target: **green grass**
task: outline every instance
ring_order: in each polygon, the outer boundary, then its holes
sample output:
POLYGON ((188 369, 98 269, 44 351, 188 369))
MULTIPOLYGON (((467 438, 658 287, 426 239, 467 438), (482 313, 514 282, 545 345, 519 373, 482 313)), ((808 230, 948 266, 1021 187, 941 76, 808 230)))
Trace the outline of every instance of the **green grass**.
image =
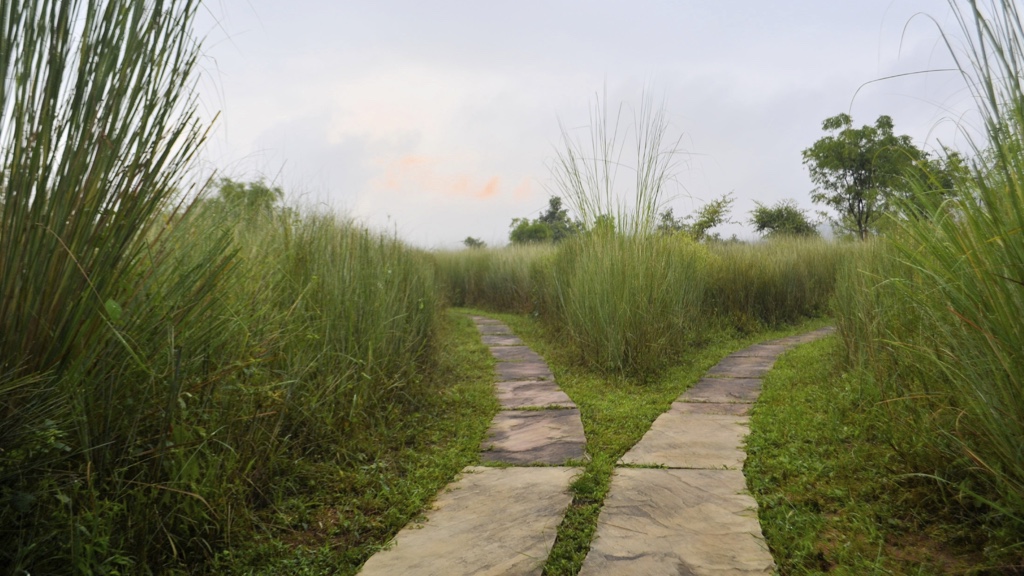
POLYGON ((962 504, 950 498, 935 479, 918 474, 896 445, 923 441, 906 429, 893 423, 891 410, 866 372, 844 370, 838 338, 831 337, 800 347, 784 355, 765 379, 763 390, 752 414, 745 469, 749 488, 757 500, 763 530, 781 574, 894 574, 1001 573, 1006 557, 985 558, 990 536, 969 500, 962 504))
POLYGON ((950 498, 973 500, 988 529, 1005 534, 1003 541, 992 546, 1012 555, 1024 548, 1024 335, 1020 319, 1024 316, 1024 279, 1020 268, 1024 257, 1024 89, 1018 81, 1024 71, 1024 32, 1016 4, 1007 0, 953 7, 960 28, 950 50, 976 99, 986 130, 985 137, 974 142, 969 174, 957 178, 951 190, 933 194, 931 182, 917 182, 913 201, 916 217, 892 221, 890 233, 869 250, 852 259, 841 275, 835 312, 849 367, 866 371, 892 410, 891 420, 906 432, 897 435, 899 450, 913 460, 912 471, 941 479, 940 489, 950 498))
POLYGON ((559 385, 579 407, 586 437, 589 460, 572 487, 574 499, 559 528, 556 541, 545 568, 547 576, 577 574, 590 545, 615 464, 624 453, 641 439, 656 418, 668 409, 678 396, 701 378, 708 369, 729 353, 753 343, 811 330, 827 324, 826 320, 812 320, 780 330, 738 337, 720 333, 703 348, 694 349, 668 361, 670 367, 651 379, 602 373, 578 362, 573 349, 539 320, 521 316, 492 314, 508 324, 520 338, 543 357, 551 368, 559 385))
POLYGON ((434 255, 435 269, 449 302, 500 312, 530 313, 539 317, 551 330, 560 332, 575 351, 575 360, 605 373, 642 378, 656 374, 667 366, 666 360, 704 342, 720 330, 755 333, 826 313, 841 264, 864 248, 860 245, 808 240, 779 239, 750 245, 698 244, 685 235, 629 235, 607 231, 586 233, 551 246, 446 252, 434 255))
POLYGON ((437 278, 447 301, 452 306, 485 308, 495 311, 514 313, 529 313, 538 310, 541 285, 541 274, 546 262, 554 253, 554 247, 549 244, 528 244, 497 249, 488 248, 454 251, 440 251, 432 253, 437 278))
POLYGON ((471 321, 460 313, 448 313, 440 338, 445 344, 438 365, 425 380, 434 393, 414 411, 394 416, 386 426, 347 447, 344 461, 300 460, 288 463, 289 470, 281 478, 287 486, 259 512, 261 530, 223 551, 209 569, 216 574, 354 574, 363 562, 398 532, 403 526, 426 509, 439 491, 465 466, 479 462, 479 446, 498 406, 493 394, 493 361, 471 321))

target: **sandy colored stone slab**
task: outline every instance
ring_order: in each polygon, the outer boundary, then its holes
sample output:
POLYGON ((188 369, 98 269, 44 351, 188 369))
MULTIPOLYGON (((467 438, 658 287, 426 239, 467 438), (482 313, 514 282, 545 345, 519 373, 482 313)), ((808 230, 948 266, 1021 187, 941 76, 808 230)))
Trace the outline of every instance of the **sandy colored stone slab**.
POLYGON ((515 336, 505 335, 482 335, 481 338, 484 344, 488 346, 518 346, 523 345, 523 341, 519 338, 515 336))
POLYGON ((530 381, 517 381, 499 382, 495 384, 497 391, 497 397, 503 409, 512 409, 532 407, 559 407, 572 408, 576 406, 567 395, 559 388, 555 382, 550 380, 530 381))
POLYGON ((474 315, 469 317, 478 325, 486 324, 495 325, 503 325, 503 323, 499 320, 487 317, 474 315))
POLYGON ((774 562, 763 539, 756 513, 756 502, 745 491, 745 481, 741 470, 688 470, 618 469, 615 474, 599 518, 597 532, 581 571, 581 576, 641 575, 720 575, 773 574, 774 562))
POLYGON ((671 405, 671 410, 683 414, 705 414, 718 415, 747 416, 750 412, 752 404, 744 403, 726 403, 692 402, 681 402, 677 401, 671 405))
POLYGON ((802 344, 811 342, 829 335, 835 332, 835 327, 826 327, 809 332, 772 341, 763 343, 766 345, 780 345, 789 348, 802 344))
POLYGON ((507 326, 503 324, 477 324, 477 328, 480 333, 484 335, 513 335, 511 329, 507 326))
POLYGON ((754 403, 761 392, 761 380, 750 378, 704 378, 680 396, 680 401, 689 402, 734 403, 754 403))
POLYGON ((537 362, 498 362, 495 367, 496 372, 498 379, 502 381, 521 380, 553 380, 553 375, 548 366, 542 361, 537 362))
POLYGON ((519 464, 562 464, 571 459, 579 459, 585 457, 585 437, 579 410, 574 408, 532 411, 502 411, 495 416, 482 447, 481 459, 485 461, 519 464))
POLYGON ((542 357, 526 346, 492 346, 490 349, 491 354, 500 361, 509 361, 520 362, 524 361, 535 362, 544 362, 542 357))
POLYGON ((746 456, 741 443, 749 431, 746 416, 692 413, 690 407, 706 407, 706 404, 674 403, 671 409, 659 417, 641 440, 620 459, 623 464, 663 465, 672 468, 711 469, 730 469, 741 470, 746 456))
POLYGON ((770 371, 775 361, 775 357, 764 357, 752 356, 748 357, 728 356, 714 366, 707 372, 706 377, 713 377, 750 378, 760 378, 770 371))
POLYGON ((426 513, 426 522, 409 524, 396 536, 393 546, 371 557, 360 572, 362 576, 416 575, 420 576, 507 575, 540 575, 548 554, 555 540, 557 528, 571 499, 567 486, 578 471, 570 468, 494 468, 468 467, 460 479, 439 495, 433 509, 426 513))
POLYGON ((768 357, 775 358, 785 352, 789 348, 785 345, 779 344, 756 344, 739 351, 730 354, 730 357, 768 357))

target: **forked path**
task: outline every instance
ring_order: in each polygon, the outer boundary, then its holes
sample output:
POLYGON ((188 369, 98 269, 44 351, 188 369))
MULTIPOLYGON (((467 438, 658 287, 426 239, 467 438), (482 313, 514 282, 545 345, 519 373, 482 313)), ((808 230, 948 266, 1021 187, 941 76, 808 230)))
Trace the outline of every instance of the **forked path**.
POLYGON ((656 420, 649 431, 621 460, 613 478, 599 518, 597 532, 580 574, 584 576, 626 575, 689 575, 772 574, 775 565, 762 536, 755 501, 746 491, 742 468, 746 455, 741 443, 749 431, 747 414, 760 393, 761 379, 773 366, 778 356, 791 347, 821 338, 833 330, 828 328, 749 347, 724 358, 656 420))
POLYGON ((456 481, 442 492, 424 521, 413 522, 398 533, 391 547, 368 559, 360 574, 388 576, 403 575, 540 575, 556 536, 557 528, 572 498, 568 486, 577 469, 563 466, 567 461, 585 458, 585 438, 578 408, 558 387, 548 366, 501 322, 481 316, 471 316, 496 361, 496 393, 503 408, 494 419, 482 447, 481 461, 513 465, 505 468, 467 466, 456 481))

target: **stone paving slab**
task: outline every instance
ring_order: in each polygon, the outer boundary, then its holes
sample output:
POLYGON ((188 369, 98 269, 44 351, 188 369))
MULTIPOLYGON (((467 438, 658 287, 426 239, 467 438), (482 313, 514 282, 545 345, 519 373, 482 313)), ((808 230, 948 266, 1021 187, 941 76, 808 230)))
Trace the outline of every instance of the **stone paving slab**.
POLYGON ((489 335, 485 334, 480 337, 486 346, 518 346, 524 344, 522 340, 516 336, 504 335, 489 335))
POLYGON ((502 411, 496 415, 482 445, 481 459, 485 461, 519 464, 562 464, 571 459, 579 459, 585 457, 585 437, 579 410, 574 408, 530 411, 502 411))
POLYGON ((572 498, 568 489, 571 479, 579 471, 571 468, 496 468, 468 467, 459 480, 439 495, 433 510, 427 512, 425 522, 412 523, 399 532, 392 547, 373 556, 359 573, 364 576, 397 576, 540 575, 556 536, 557 528, 572 498))
POLYGON ((761 392, 761 380, 752 378, 723 378, 704 378, 684 393, 679 400, 686 402, 721 403, 754 403, 761 392))
POLYGON ((507 326, 503 324, 477 324, 477 328, 480 333, 484 335, 513 335, 511 329, 507 326))
POLYGON ((580 576, 645 575, 717 575, 772 574, 775 565, 761 534, 754 499, 745 492, 745 480, 740 470, 688 470, 618 469, 612 479, 611 487, 599 517, 597 533, 582 567, 580 576))
POLYGON ((498 362, 495 367, 497 378, 502 381, 521 380, 553 380, 553 375, 546 363, 540 361, 538 362, 498 362))
POLYGON ((478 325, 486 324, 493 325, 503 325, 503 323, 499 320, 483 316, 472 315, 474 316, 470 316, 474 323, 478 325))
POLYGON ((767 357, 755 356, 743 357, 730 355, 723 359, 706 373, 706 377, 756 378, 761 378, 770 371, 775 362, 775 357, 767 357))
POLYGON ((730 357, 768 357, 775 358, 788 350, 788 346, 783 344, 756 344, 731 354, 730 357))
POLYGON ((670 411, 676 412, 682 414, 701 414, 720 415, 743 416, 749 415, 752 405, 745 403, 722 403, 700 402, 682 402, 678 401, 672 404, 670 411))
POLYGON ((622 457, 620 462, 624 464, 659 465, 671 468, 730 469, 741 470, 746 456, 742 443, 749 430, 746 416, 692 413, 688 406, 706 406, 701 404, 674 403, 671 409, 659 417, 641 440, 622 457))
POLYGON ((544 362, 542 357, 526 346, 493 346, 489 348, 491 355, 500 361, 521 362, 525 361, 534 362, 544 362))
POLYGON ((572 408, 576 406, 566 394, 552 380, 524 381, 517 381, 499 382, 495 383, 497 391, 497 397, 503 409, 518 409, 532 407, 555 407, 572 408))
POLYGON ((797 335, 762 343, 766 345, 781 345, 786 347, 787 349, 798 345, 814 341, 835 332, 835 328, 830 326, 797 335))

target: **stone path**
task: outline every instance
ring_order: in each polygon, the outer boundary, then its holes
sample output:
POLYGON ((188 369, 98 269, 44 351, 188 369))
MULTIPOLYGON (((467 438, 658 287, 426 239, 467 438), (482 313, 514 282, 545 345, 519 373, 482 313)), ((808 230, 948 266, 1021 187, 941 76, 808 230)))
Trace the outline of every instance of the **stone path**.
POLYGON ((563 466, 569 461, 585 458, 585 438, 578 408, 558 387, 548 366, 501 322, 485 317, 471 316, 497 363, 495 388, 502 410, 495 416, 482 447, 481 460, 527 467, 468 467, 441 494, 423 521, 412 522, 398 533, 391 548, 370 557, 359 574, 375 576, 414 575, 540 575, 571 497, 568 484, 580 470, 563 466))
POLYGON ((746 455, 741 443, 749 431, 747 414, 760 391, 761 377, 769 371, 780 354, 791 347, 823 337, 833 330, 828 328, 749 347, 724 358, 659 417, 638 444, 622 457, 618 467, 600 515, 597 532, 580 574, 586 576, 648 574, 671 575, 771 574, 775 566, 761 533, 754 499, 747 493, 742 468, 746 455))

